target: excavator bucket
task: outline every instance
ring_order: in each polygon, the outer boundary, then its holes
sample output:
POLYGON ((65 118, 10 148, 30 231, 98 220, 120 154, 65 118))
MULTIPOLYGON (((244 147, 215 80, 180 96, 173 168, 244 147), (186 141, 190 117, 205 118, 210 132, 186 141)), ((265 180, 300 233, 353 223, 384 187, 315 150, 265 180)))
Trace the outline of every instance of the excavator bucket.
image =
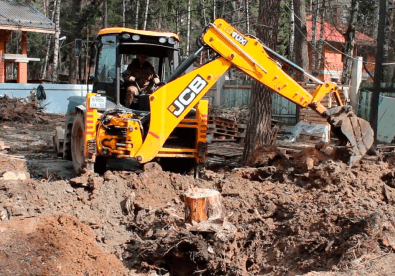
POLYGON ((368 122, 356 116, 351 107, 352 106, 337 106, 326 111, 328 121, 331 125, 333 131, 340 140, 346 145, 349 143, 348 148, 350 155, 348 163, 350 166, 354 166, 367 152, 371 147, 374 141, 374 135, 373 130, 368 122))

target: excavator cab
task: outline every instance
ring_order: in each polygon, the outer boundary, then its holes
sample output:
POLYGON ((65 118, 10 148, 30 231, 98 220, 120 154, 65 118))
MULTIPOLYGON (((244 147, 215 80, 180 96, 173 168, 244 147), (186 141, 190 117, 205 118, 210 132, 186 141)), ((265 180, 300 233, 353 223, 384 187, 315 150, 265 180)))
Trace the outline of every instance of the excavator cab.
MULTIPOLYGON (((144 31, 127 28, 106 28, 99 32, 95 46, 96 54, 94 58, 95 63, 94 68, 93 88, 92 92, 101 94, 113 103, 123 105, 126 92, 126 83, 123 78, 123 74, 129 65, 139 54, 143 54, 149 57, 148 61, 152 64, 159 78, 163 81, 179 64, 179 39, 176 34, 159 32, 144 31)), ((149 105, 147 95, 140 95, 136 100, 131 107, 138 110, 149 111, 149 105)))

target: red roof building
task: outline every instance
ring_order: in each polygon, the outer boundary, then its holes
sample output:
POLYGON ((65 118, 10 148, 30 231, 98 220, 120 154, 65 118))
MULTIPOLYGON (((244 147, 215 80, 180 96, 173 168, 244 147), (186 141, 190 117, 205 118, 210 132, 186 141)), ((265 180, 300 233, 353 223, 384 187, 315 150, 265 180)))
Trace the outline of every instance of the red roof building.
MULTIPOLYGON (((330 81, 341 82, 343 66, 343 57, 345 38, 334 26, 327 22, 324 23, 323 48, 323 63, 315 72, 321 80, 330 81)), ((356 36, 355 47, 353 55, 354 57, 358 56, 362 56, 364 62, 368 62, 367 67, 370 72, 374 73, 375 51, 374 49, 375 43, 374 39, 360 32, 356 32, 356 36)), ((308 37, 307 37, 309 50, 310 66, 309 70, 312 71, 312 45, 311 45, 313 34, 311 15, 306 22, 308 37)), ((317 22, 316 31, 316 42, 317 48, 321 35, 321 22, 317 22)), ((363 80, 371 80, 364 68, 363 71, 363 80)))

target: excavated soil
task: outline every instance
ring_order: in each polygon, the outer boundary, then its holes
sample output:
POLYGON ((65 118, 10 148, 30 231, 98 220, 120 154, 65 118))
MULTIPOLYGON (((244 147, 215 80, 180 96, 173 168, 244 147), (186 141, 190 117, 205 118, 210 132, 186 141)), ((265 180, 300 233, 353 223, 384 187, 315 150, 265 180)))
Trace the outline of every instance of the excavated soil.
MULTIPOLYGON (((55 127, 62 124, 64 116, 36 112, 34 116, 20 118, 10 113, 6 119, 0 119, 0 275, 310 275, 395 275, 395 198, 394 151, 364 158, 355 168, 349 168, 344 161, 344 154, 322 143, 295 150, 296 144, 282 144, 257 151, 247 167, 216 164, 204 169, 201 179, 164 171, 157 163, 148 163, 141 168, 131 163, 114 162, 104 175, 91 174, 75 175, 71 162, 58 158, 51 146, 55 127), (203 231, 198 226, 184 223, 184 194, 194 187, 215 189, 221 193, 225 216, 203 231)), ((223 144, 214 144, 210 146, 221 148, 223 144)), ((4 104, 0 98, 0 109, 4 104)))

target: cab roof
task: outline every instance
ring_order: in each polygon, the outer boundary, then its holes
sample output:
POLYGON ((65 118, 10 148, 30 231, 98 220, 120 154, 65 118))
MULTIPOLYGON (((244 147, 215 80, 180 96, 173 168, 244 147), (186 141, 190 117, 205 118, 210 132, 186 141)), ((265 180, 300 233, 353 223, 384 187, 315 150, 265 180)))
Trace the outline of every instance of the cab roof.
POLYGON ((179 41, 179 37, 177 34, 169 32, 159 32, 153 31, 139 30, 130 28, 116 27, 112 27, 110 28, 106 28, 99 31, 98 35, 111 34, 125 33, 129 33, 141 35, 157 37, 172 37, 179 41))

